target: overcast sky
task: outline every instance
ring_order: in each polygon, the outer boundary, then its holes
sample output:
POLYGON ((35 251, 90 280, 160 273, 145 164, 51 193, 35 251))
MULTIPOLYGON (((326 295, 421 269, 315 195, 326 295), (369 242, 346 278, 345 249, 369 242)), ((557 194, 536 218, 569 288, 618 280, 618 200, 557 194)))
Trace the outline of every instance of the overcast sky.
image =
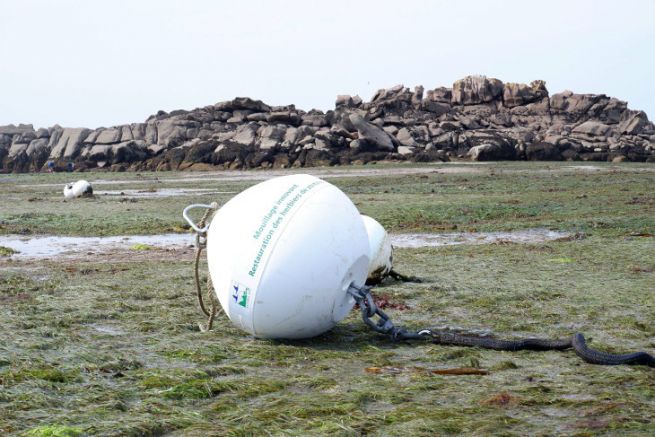
POLYGON ((483 74, 509 82, 527 82, 543 78, 551 94, 567 89, 583 93, 604 93, 627 101, 631 109, 642 109, 655 119, 655 0, 598 1, 557 1, 333 0, 325 1, 111 0, 0 0, 0 124, 32 123, 37 127, 59 124, 66 127, 96 127, 143 121, 158 110, 191 109, 244 95, 275 105, 295 103, 300 109, 332 109, 337 94, 358 94, 368 101, 376 90, 400 84, 426 87, 451 86, 453 81, 470 74, 483 74))

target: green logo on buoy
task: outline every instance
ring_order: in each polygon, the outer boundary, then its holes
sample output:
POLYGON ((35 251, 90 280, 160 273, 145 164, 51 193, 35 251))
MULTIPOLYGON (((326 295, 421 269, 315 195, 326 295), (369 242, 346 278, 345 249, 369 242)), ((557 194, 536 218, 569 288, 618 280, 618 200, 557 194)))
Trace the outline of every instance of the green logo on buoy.
POLYGON ((243 292, 241 296, 241 298, 238 302, 238 306, 239 305, 245 308, 247 307, 247 301, 248 293, 250 289, 248 288, 246 288, 243 292))
POLYGON ((232 285, 232 294, 231 296, 235 303, 247 309, 247 301, 248 295, 250 288, 243 285, 233 280, 232 285))

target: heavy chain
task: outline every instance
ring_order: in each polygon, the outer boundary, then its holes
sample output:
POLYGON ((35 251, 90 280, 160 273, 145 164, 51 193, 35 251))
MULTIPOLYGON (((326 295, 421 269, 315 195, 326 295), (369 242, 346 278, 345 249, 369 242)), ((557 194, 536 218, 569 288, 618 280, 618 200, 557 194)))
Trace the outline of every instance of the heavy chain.
POLYGON ((361 312, 363 321, 371 328, 378 333, 389 335, 393 341, 397 341, 411 339, 419 339, 429 337, 431 332, 426 330, 417 332, 410 332, 403 328, 396 327, 387 314, 376 305, 371 292, 371 287, 365 285, 360 287, 351 284, 347 291, 352 296, 359 307, 361 312), (377 315, 378 321, 373 320, 377 315))
POLYGON ((376 306, 371 291, 371 287, 351 285, 347 291, 355 300, 360 308, 363 321, 376 332, 387 335, 394 341, 423 339, 430 340, 435 344, 465 346, 509 351, 528 350, 542 351, 547 350, 562 350, 573 348, 578 356, 590 363, 608 365, 629 364, 646 365, 655 368, 655 356, 642 351, 623 354, 614 354, 598 351, 587 347, 584 336, 580 333, 575 333, 571 338, 558 339, 528 338, 512 340, 505 340, 493 338, 488 338, 488 333, 479 332, 474 336, 470 331, 466 334, 455 333, 450 329, 425 329, 413 332, 395 326, 386 313, 376 306), (377 315, 378 321, 373 320, 377 315))

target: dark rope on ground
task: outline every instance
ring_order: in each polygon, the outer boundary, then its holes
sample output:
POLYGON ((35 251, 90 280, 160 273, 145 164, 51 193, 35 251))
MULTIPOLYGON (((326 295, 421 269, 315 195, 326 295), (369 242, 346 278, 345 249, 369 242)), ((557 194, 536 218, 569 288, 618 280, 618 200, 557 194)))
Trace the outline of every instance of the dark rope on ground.
POLYGON ((562 339, 548 339, 530 338, 511 340, 503 340, 494 338, 455 333, 449 331, 425 329, 418 331, 410 331, 395 326, 386 313, 377 307, 371 294, 371 287, 365 286, 359 287, 351 285, 347 292, 353 297, 360 308, 363 321, 376 332, 387 335, 394 341, 429 339, 435 344, 486 348, 490 349, 508 351, 530 350, 537 351, 573 349, 578 356, 588 363, 604 365, 643 365, 655 367, 655 357, 644 351, 622 354, 612 354, 592 349, 587 346, 584 336, 580 333, 575 333, 571 337, 562 339), (377 321, 372 319, 378 317, 377 321))
POLYGON ((573 334, 570 338, 558 339, 544 339, 532 338, 512 340, 503 340, 492 338, 470 336, 452 333, 426 330, 425 335, 429 335, 435 344, 479 347, 483 348, 508 351, 529 350, 537 351, 573 349, 578 356, 588 363, 603 365, 646 365, 655 368, 655 357, 643 351, 623 354, 613 354, 599 351, 588 347, 584 335, 580 333, 573 334))
POLYGON ((635 365, 646 365, 650 367, 655 367, 655 357, 647 353, 642 351, 624 354, 612 354, 599 351, 588 348, 584 336, 580 333, 575 333, 571 339, 573 347, 577 355, 587 362, 595 364, 610 365, 630 364, 635 365))

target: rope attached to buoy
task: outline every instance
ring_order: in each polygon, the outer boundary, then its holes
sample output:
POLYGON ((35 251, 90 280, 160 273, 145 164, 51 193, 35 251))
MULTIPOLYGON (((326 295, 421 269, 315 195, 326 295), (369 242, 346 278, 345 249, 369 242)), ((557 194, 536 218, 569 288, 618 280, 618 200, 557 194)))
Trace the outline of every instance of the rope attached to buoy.
POLYGON ((214 292, 211 276, 208 276, 206 287, 206 294, 211 306, 207 309, 203 296, 202 288, 200 284, 199 266, 202 252, 206 247, 206 231, 205 226, 210 217, 218 208, 218 204, 214 202, 208 206, 204 214, 198 223, 197 227, 203 232, 196 231, 196 249, 194 261, 194 275, 197 299, 200 309, 208 318, 207 324, 203 326, 201 323, 198 324, 201 332, 206 332, 212 329, 214 319, 220 308, 220 306, 214 292))

